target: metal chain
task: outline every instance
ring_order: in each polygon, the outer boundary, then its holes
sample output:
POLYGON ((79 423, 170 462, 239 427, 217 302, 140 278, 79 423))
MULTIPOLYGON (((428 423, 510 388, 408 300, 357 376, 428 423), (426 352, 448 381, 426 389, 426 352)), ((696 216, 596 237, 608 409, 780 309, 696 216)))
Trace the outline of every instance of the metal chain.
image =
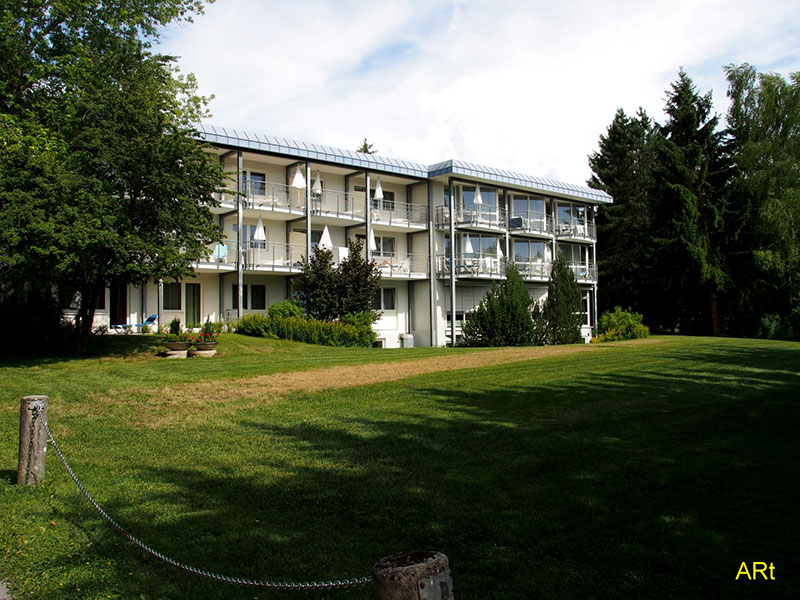
POLYGON ((28 484, 28 479, 31 475, 31 467, 34 445, 35 423, 39 413, 39 408, 33 404, 31 411, 32 415, 29 428, 29 443, 25 476, 25 483, 28 484))
MULTIPOLYGON (((191 573, 217 581, 255 587, 286 590, 315 590, 345 588, 366 585, 372 581, 372 577, 363 577, 330 581, 294 582, 265 581, 232 577, 208 571, 182 563, 165 555, 146 544, 128 532, 111 517, 105 511, 94 499, 79 480, 66 460, 51 432, 47 421, 43 420, 42 424, 53 447, 70 476, 82 493, 105 520, 116 530, 147 553, 171 565, 191 573)), ((34 418, 38 413, 38 409, 34 408, 34 418)))

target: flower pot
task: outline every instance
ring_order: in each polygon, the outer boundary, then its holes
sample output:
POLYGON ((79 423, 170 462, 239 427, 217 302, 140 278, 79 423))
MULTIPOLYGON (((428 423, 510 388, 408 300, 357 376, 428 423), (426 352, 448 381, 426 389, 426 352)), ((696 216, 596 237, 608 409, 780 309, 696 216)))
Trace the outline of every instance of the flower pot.
POLYGON ((194 346, 197 350, 203 350, 201 351, 215 349, 215 348, 218 344, 218 342, 206 342, 202 343, 195 343, 194 346))
POLYGON ((161 342, 167 349, 174 351, 183 351, 187 350, 190 346, 192 342, 174 342, 161 342))

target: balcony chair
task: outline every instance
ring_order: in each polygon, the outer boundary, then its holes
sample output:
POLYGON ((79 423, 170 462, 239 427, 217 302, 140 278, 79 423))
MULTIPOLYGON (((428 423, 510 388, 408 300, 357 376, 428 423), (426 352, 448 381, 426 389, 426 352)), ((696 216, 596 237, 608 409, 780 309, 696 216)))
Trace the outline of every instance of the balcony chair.
POLYGON ((135 324, 113 324, 109 327, 119 334, 120 333, 129 333, 133 331, 133 328, 140 328, 146 326, 152 326, 157 319, 157 314, 151 314, 143 323, 135 324))

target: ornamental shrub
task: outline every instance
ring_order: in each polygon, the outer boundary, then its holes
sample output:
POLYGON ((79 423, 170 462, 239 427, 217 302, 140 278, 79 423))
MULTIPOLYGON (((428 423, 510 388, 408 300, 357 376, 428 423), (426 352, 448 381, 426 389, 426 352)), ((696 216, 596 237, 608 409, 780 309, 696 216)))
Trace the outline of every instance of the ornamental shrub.
POLYGON ((235 331, 237 333, 254 337, 268 337, 270 333, 270 318, 265 315, 252 313, 244 315, 237 323, 235 331))
POLYGON ((278 338, 313 344, 333 346, 363 346, 363 334, 359 329, 352 325, 340 322, 330 322, 313 319, 304 319, 293 317, 271 319, 271 330, 278 338))
POLYGON ((296 300, 284 300, 274 304, 269 307, 268 313, 271 318, 285 318, 289 317, 304 318, 307 316, 305 311, 296 300))
POLYGON ((176 317, 170 322, 169 329, 169 333, 177 335, 181 333, 182 328, 180 319, 176 317))
POLYGON ((649 333, 649 328, 642 323, 643 318, 642 314, 623 310, 620 306, 616 306, 613 312, 607 312, 602 315, 598 322, 598 330, 599 334, 596 340, 603 342, 636 339, 648 337, 649 333))

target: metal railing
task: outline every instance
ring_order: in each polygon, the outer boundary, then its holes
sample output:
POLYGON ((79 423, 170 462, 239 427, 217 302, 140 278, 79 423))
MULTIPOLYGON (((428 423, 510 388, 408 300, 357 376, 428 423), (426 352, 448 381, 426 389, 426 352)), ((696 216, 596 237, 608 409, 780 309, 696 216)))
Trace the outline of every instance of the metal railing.
POLYGON ((595 263, 573 262, 568 262, 568 266, 575 276, 576 280, 579 282, 592 282, 597 280, 597 267, 595 263))
POLYGON ((398 278, 427 277, 429 273, 429 258, 427 254, 405 254, 393 253, 385 255, 374 253, 372 258, 383 277, 398 278))
POLYGON ((559 218, 555 226, 555 233, 557 237, 564 238, 591 240, 596 240, 595 229, 595 224, 588 220, 572 218, 568 220, 559 218))
POLYGON ((373 200, 373 205, 371 211, 371 221, 377 223, 398 226, 427 226, 428 218, 428 211, 427 206, 403 202, 380 200, 373 200))
MULTIPOLYGON (((502 207, 484 204, 467 203, 454 207, 454 222, 456 227, 469 227, 498 230, 504 230, 506 226, 505 223, 505 209, 502 207)), ((438 206, 436 209, 436 222, 437 226, 442 226, 449 225, 449 207, 445 206, 438 206)))
POLYGON ((316 194, 312 192, 311 201, 311 209, 312 215, 345 218, 353 220, 365 220, 366 216, 365 195, 357 193, 348 193, 341 191, 325 189, 320 193, 316 194))
POLYGON ((549 279, 552 271, 552 261, 536 260, 523 260, 514 258, 514 263, 522 278, 528 280, 545 280, 549 279))
MULTIPOLYGON (((266 181, 248 179, 242 182, 241 197, 245 208, 250 209, 287 211, 303 211, 305 206, 305 190, 292 188, 284 184, 266 181)), ((236 195, 228 193, 221 196, 221 202, 235 206, 236 202, 236 195)))
MULTIPOLYGON (((245 243, 242 252, 242 259, 246 269, 286 270, 300 270, 306 251, 305 246, 280 243, 250 241, 245 243)), ((236 266, 238 257, 236 241, 225 240, 225 242, 211 247, 210 256, 206 262, 219 265, 236 266)))
POLYGON ((552 217, 543 212, 531 211, 514 211, 509 219, 509 230, 513 232, 519 232, 552 235, 553 227, 552 217))
MULTIPOLYGON (((505 269, 506 259, 493 255, 478 253, 471 254, 457 254, 455 258, 455 273, 457 277, 476 277, 501 278, 505 276, 505 269)), ((436 259, 437 275, 441 277, 450 274, 450 266, 451 260, 449 255, 437 255, 436 259)))

